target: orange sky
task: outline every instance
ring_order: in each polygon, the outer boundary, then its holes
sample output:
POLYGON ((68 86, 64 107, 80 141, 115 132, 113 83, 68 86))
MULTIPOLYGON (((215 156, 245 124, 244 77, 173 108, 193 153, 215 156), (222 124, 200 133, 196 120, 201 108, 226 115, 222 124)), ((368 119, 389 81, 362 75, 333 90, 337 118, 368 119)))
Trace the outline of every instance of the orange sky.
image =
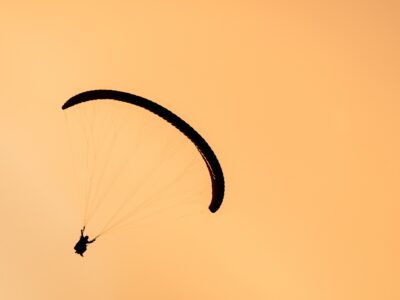
MULTIPOLYGON (((399 134, 400 6, 396 1, 274 1, 171 1, 2 1, 0 12, 0 104, 0 163, 0 200, 2 245, 0 249, 0 299, 171 299, 334 300, 399 299, 399 209, 400 149, 399 134), (205 137, 218 155, 226 177, 226 200, 218 214, 202 214, 172 222, 165 221, 139 229, 116 230, 89 247, 84 259, 74 254, 72 248, 78 237, 85 201, 79 198, 73 171, 65 115, 59 107, 70 97, 83 90, 106 88, 131 92, 156 101, 184 118, 205 137)), ((142 153, 144 160, 150 160, 150 154, 142 153)), ((203 204, 207 207, 209 199, 206 193, 203 204)))

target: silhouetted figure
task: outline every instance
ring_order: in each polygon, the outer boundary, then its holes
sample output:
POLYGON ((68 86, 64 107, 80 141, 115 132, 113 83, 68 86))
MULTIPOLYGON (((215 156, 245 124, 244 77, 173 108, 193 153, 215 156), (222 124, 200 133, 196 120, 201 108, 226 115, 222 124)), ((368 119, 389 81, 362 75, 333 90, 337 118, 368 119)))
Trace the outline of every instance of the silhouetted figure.
POLYGON ((96 239, 95 237, 93 240, 89 241, 89 237, 83 235, 85 228, 84 226, 82 230, 81 228, 81 235, 79 240, 75 246, 74 249, 75 250, 77 254, 81 255, 83 258, 83 254, 87 249, 87 244, 94 242, 96 239))

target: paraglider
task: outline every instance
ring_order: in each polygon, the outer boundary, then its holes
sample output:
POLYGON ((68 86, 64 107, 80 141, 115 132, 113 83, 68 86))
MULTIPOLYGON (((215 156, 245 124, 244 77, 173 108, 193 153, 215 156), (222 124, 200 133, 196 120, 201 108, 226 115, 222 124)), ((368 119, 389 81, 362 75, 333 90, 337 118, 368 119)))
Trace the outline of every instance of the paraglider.
MULTIPOLYGON (((152 101, 130 93, 112 90, 92 90, 77 94, 64 103, 62 110, 68 110, 72 107, 77 106, 79 112, 82 103, 89 102, 96 100, 109 100, 123 102, 139 107, 143 108, 161 119, 166 121, 186 136, 194 145, 200 154, 207 168, 208 172, 205 178, 210 177, 211 181, 211 200, 208 207, 210 212, 214 213, 218 211, 223 201, 225 188, 224 175, 219 162, 214 152, 204 138, 186 122, 171 111, 152 101)), ((87 245, 94 242, 97 238, 123 222, 120 221, 111 223, 122 209, 126 205, 127 201, 123 201, 114 214, 110 213, 111 217, 102 230, 97 234, 96 238, 89 240, 88 236, 84 235, 85 226, 87 225, 88 220, 94 213, 85 218, 83 227, 80 238, 74 248, 76 253, 82 256, 87 249, 87 245)), ((85 217, 90 206, 88 202, 90 198, 91 189, 90 186, 93 185, 93 172, 86 182, 89 187, 86 193, 85 217)), ((86 144, 87 147, 90 141, 88 137, 93 131, 93 122, 90 122, 91 129, 84 133, 86 144)), ((97 210, 103 202, 99 201, 97 205, 92 205, 93 212, 97 210)), ((94 154, 91 163, 96 162, 100 159, 94 154)), ((90 149, 94 152, 97 148, 93 145, 90 149)), ((130 180, 130 174, 128 173, 126 179, 130 180)), ((131 211, 136 213, 137 206, 131 211)), ((132 214, 128 213, 123 221, 132 214)), ((86 158, 91 157, 86 151, 86 158)), ((86 167, 91 166, 87 160, 86 167)), ((91 112, 96 113, 95 108, 91 112)), ((101 153, 109 153, 106 150, 101 153)), ((99 168, 100 171, 104 169, 99 168)), ((140 204, 139 207, 144 205, 140 204)))
POLYGON ((76 244, 74 248, 75 252, 83 257, 83 253, 87 250, 87 244, 93 243, 96 239, 96 238, 89 240, 89 236, 85 235, 84 234, 85 227, 84 226, 82 230, 81 228, 81 233, 79 241, 76 244))

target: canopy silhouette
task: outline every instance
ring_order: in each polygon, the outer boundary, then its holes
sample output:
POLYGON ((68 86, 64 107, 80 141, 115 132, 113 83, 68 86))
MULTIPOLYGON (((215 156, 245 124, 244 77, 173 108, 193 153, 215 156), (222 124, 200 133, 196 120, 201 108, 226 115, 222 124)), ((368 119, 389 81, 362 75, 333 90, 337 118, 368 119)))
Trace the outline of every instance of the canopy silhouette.
POLYGON ((64 110, 79 104, 82 103, 95 100, 114 100, 129 103, 133 105, 141 107, 153 113, 168 122, 183 133, 196 147, 206 164, 211 178, 212 190, 211 202, 208 209, 214 214, 219 209, 223 201, 225 187, 223 171, 215 154, 203 137, 186 122, 174 113, 160 105, 152 101, 142 97, 125 92, 113 90, 92 90, 83 92, 74 96, 64 103, 62 109, 64 110))

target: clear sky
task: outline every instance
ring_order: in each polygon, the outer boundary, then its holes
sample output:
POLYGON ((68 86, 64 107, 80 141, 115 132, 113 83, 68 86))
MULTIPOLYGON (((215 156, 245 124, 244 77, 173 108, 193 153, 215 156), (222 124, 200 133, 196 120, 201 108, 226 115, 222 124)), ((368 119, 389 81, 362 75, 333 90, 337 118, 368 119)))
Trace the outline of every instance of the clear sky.
MULTIPOLYGON (((400 299, 399 242, 400 114, 400 6, 398 1, 175 1, 1 1, 0 8, 0 213, 0 299, 63 299, 270 300, 389 300, 400 299), (226 198, 217 214, 204 213, 173 221, 161 216, 154 226, 116 230, 95 242, 81 259, 72 249, 81 229, 84 205, 72 166, 78 162, 70 155, 67 120, 60 107, 70 97, 80 92, 100 88, 116 89, 134 93, 156 101, 184 118, 204 136, 218 155, 226 176, 226 198)), ((137 162, 152 161, 152 151, 138 151, 137 162)), ((210 197, 207 191, 197 201, 207 207, 210 197)), ((201 173, 205 166, 195 162, 201 173)), ((204 178, 199 175, 199 185, 204 184, 204 178)))

